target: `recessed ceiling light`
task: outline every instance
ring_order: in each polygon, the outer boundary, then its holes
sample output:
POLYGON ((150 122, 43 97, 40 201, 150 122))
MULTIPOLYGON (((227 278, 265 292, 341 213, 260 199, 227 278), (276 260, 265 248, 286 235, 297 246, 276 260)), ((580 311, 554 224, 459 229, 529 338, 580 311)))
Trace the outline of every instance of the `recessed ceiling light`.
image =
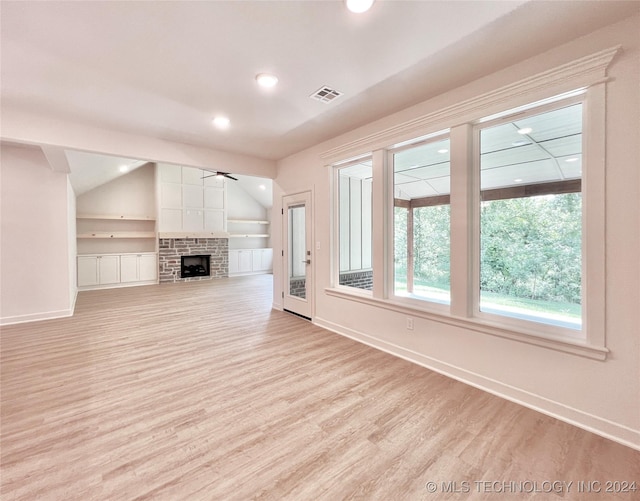
POLYGON ((444 148, 442 149, 437 150, 437 152, 443 154, 448 152, 449 150, 444 148))
POLYGON ((531 133, 533 130, 533 129, 529 127, 524 127, 526 128, 522 128, 517 131, 518 133, 523 135, 531 133))
POLYGON ((515 181, 513 182, 519 183, 523 181, 523 179, 521 178, 517 178, 513 180, 515 181))
POLYGON ((512 146, 520 146, 529 144, 529 142, 525 140, 520 140, 518 141, 512 142, 512 146))
POLYGON ((258 84, 263 87, 268 88, 274 87, 278 83, 278 78, 274 75, 266 73, 258 73, 255 78, 258 84))
POLYGON ((119 171, 123 173, 128 172, 129 168, 127 165, 122 165, 119 167, 119 171))
POLYGON ((346 0, 346 5, 348 9, 352 12, 357 13, 362 13, 370 9, 372 5, 374 0, 346 0))
POLYGON ((577 157, 572 157, 565 159, 565 162, 576 162, 580 159, 577 157))
POLYGON ((264 184, 260 184, 262 185, 259 185, 259 188, 262 190, 266 190, 266 186, 264 184))
POLYGON ((230 124, 230 121, 228 117, 224 116, 218 116, 214 118, 212 122, 217 128, 224 129, 228 128, 230 124))

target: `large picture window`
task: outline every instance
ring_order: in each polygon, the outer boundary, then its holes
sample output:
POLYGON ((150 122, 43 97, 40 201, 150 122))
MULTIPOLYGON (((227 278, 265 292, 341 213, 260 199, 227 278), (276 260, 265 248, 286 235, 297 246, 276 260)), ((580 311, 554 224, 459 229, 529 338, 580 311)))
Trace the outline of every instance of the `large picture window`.
POLYGON ((334 284, 347 285, 341 274, 365 266, 365 243, 378 242, 367 263, 377 280, 369 298, 340 287, 327 289, 328 294, 455 326, 598 359, 606 359, 605 332, 605 192, 606 84, 599 81, 587 87, 566 88, 565 67, 557 71, 564 90, 540 100, 538 76, 527 83, 539 100, 522 102, 522 81, 510 88, 505 88, 374 135, 328 152, 326 158, 334 158, 334 207, 338 207, 334 237, 334 284), (359 178, 370 182, 370 213, 363 219, 360 195, 367 192, 359 178), (364 155, 364 144, 371 153, 364 161, 340 161, 340 156, 364 155), (503 107, 504 96, 512 91, 509 108, 503 107), (363 231, 366 220, 372 232, 363 231))
POLYGON ((439 138, 425 143, 408 147, 392 152, 392 158, 394 178, 394 293, 398 296, 407 296, 419 299, 448 304, 450 300, 450 173, 449 138, 439 138))
POLYGON ((576 329, 581 329, 582 267, 582 198, 581 194, 582 150, 582 103, 577 103, 547 112, 502 119, 499 124, 483 126, 480 131, 480 201, 480 312, 500 315, 576 329))

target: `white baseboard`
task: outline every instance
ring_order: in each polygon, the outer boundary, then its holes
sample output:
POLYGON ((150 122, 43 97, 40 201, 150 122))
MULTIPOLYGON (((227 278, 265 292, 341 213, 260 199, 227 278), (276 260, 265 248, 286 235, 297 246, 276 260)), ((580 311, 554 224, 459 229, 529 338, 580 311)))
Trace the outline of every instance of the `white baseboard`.
POLYGON ((513 402, 529 408, 637 450, 640 450, 640 431, 580 410, 504 383, 438 360, 408 349, 355 330, 341 326, 330 321, 316 317, 313 323, 319 326, 331 331, 424 367, 446 376, 513 402))
POLYGON ((278 310, 279 311, 283 311, 283 305, 280 303, 274 301, 272 304, 272 309, 278 310))
POLYGON ((54 311, 36 313, 24 315, 20 315, 0 318, 0 325, 4 326, 23 323, 62 318, 73 316, 75 305, 75 300, 74 305, 69 309, 54 311))

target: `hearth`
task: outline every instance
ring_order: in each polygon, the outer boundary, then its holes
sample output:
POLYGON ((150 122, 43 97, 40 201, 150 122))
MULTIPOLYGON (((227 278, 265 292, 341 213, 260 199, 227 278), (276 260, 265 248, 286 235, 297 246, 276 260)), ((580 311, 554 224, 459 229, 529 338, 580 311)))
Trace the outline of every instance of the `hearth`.
POLYGON ((193 256, 181 256, 181 278, 185 278, 206 276, 210 276, 210 255, 195 255, 193 256))

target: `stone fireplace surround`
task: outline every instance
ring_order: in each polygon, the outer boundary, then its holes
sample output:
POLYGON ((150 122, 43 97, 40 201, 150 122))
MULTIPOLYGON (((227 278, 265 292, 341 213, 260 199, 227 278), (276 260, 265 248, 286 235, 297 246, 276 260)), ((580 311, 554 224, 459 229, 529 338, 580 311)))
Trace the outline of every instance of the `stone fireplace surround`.
POLYGON ((214 279, 228 277, 228 239, 224 238, 159 238, 159 283, 166 283, 214 279), (210 276, 201 276, 181 278, 181 256, 191 256, 195 255, 210 255, 210 276))

